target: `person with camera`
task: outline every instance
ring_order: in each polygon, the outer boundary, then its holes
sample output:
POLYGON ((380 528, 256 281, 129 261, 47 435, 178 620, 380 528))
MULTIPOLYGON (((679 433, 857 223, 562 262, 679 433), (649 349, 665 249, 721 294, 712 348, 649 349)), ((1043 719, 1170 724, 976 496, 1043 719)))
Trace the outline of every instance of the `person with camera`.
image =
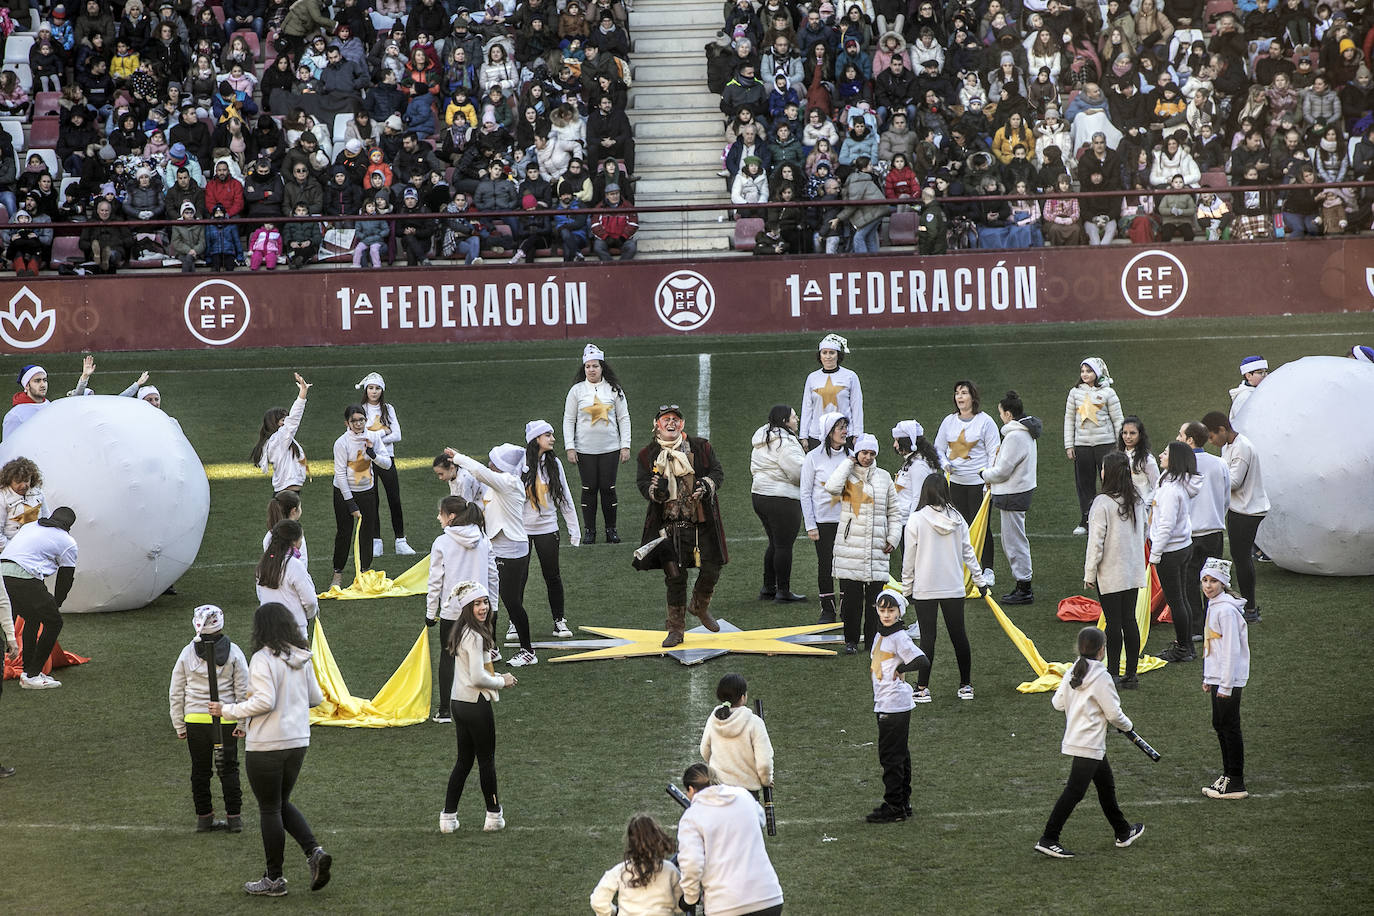
POLYGON ((659 568, 664 571, 667 594, 667 635, 662 644, 667 649, 682 644, 687 609, 687 570, 693 567, 700 569, 691 599, 690 610, 710 632, 719 632, 719 625, 710 614, 709 604, 723 565, 729 562, 717 492, 723 480, 723 470, 709 440, 687 436, 681 408, 675 404, 660 405, 655 416, 653 441, 638 453, 637 486, 648 502, 640 549, 636 551, 634 565, 639 570, 659 568))
POLYGON ((711 916, 779 916, 783 910, 783 893, 775 871, 768 856, 763 839, 764 809, 744 788, 720 785, 713 772, 704 764, 696 763, 686 769, 682 782, 690 803, 678 824, 678 865, 681 872, 682 900, 678 903, 683 910, 701 903, 711 916))

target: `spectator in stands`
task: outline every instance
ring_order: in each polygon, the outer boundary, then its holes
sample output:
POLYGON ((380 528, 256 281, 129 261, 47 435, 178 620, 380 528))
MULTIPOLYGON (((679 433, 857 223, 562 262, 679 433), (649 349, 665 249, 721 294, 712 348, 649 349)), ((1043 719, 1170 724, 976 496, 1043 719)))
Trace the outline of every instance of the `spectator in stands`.
POLYGON ((50 29, 45 25, 40 28, 38 40, 30 47, 28 59, 35 91, 61 92, 62 87, 61 80, 64 67, 58 48, 51 39, 50 29))
MULTIPOLYGON (((1110 245, 1116 235, 1117 223, 1121 209, 1121 199, 1114 196, 1083 197, 1080 207, 1082 225, 1089 245, 1097 246, 1110 245)), ((1097 192, 1111 190, 1114 186, 1100 169, 1094 168, 1088 172, 1082 186, 1082 191, 1097 192)))
POLYGON ((755 156, 745 158, 743 167, 735 177, 731 191, 731 202, 736 205, 738 218, 759 218, 763 216, 763 211, 751 205, 768 202, 769 188, 767 176, 763 172, 761 160, 755 156))
POLYGON ((889 66, 879 74, 874 81, 873 100, 877 108, 879 122, 886 124, 890 112, 905 111, 909 119, 915 118, 916 80, 913 74, 907 69, 905 58, 899 53, 891 56, 889 66))
POLYGON ((243 198, 246 208, 246 217, 279 217, 283 215, 282 206, 285 188, 281 175, 273 171, 271 159, 261 155, 256 162, 252 171, 245 179, 243 186, 243 198))
POLYGON ((560 239, 564 262, 583 261, 588 241, 589 228, 587 215, 577 212, 581 206, 574 196, 573 189, 568 183, 560 182, 558 188, 558 195, 553 217, 553 234, 560 239))
POLYGON ((612 157, 623 161, 629 173, 629 181, 635 181, 634 168, 635 145, 630 124, 624 112, 613 110, 610 97, 602 97, 597 111, 588 116, 586 130, 588 154, 594 171, 601 159, 612 157))
POLYGON ((1303 163, 1298 170, 1297 177, 1294 187, 1283 194, 1282 219, 1286 234, 1296 237, 1321 235, 1320 206, 1317 202, 1315 189, 1311 187, 1317 180, 1315 169, 1311 163, 1303 163))
MULTIPOLYGON (((1045 201, 1043 234, 1051 245, 1058 246, 1083 245, 1083 232, 1080 222, 1080 207, 1077 199, 1070 197, 1053 197, 1045 201)), ((1055 192, 1066 196, 1071 190, 1071 180, 1067 173, 1058 176, 1055 192)))
POLYGON ((243 185, 231 173, 228 159, 222 158, 216 161, 212 176, 206 184, 205 195, 206 206, 212 213, 217 207, 222 209, 227 218, 236 218, 242 213, 245 205, 243 185))
POLYGON ((619 185, 608 185, 605 189, 605 200, 602 205, 602 209, 620 212, 600 213, 594 219, 590 230, 594 238, 593 249, 601 261, 612 261, 611 247, 616 246, 620 247, 620 260, 632 260, 637 250, 637 242, 634 236, 638 229, 637 215, 621 197, 619 185))
POLYGON ((254 230, 250 236, 248 245, 249 267, 250 271, 258 271, 265 265, 267 270, 274 270, 282 252, 282 235, 273 222, 266 222, 254 230))
POLYGON ((284 183, 282 195, 282 205, 284 212, 293 213, 298 202, 305 205, 307 214, 319 214, 323 212, 323 190, 312 175, 309 167, 305 162, 297 160, 289 163, 290 172, 284 183))
POLYGON ((51 245, 51 229, 41 230, 36 226, 30 213, 25 210, 19 210, 10 226, 0 233, 0 241, 3 245, 4 257, 13 269, 16 277, 36 277, 43 268, 51 245), (41 236, 45 231, 48 237, 46 244, 41 236))
POLYGON ((221 5, 224 13, 224 42, 227 43, 232 37, 234 32, 242 30, 252 30, 260 40, 264 37, 264 23, 265 3, 261 0, 223 0, 221 5))
POLYGON ((135 244, 133 233, 127 228, 106 225, 116 221, 111 202, 102 198, 96 204, 93 218, 82 230, 79 241, 79 247, 89 260, 95 263, 96 273, 113 274, 129 260, 135 244))
POLYGON ((848 224, 854 230, 852 249, 855 253, 875 252, 879 249, 878 234, 882 219, 889 213, 888 208, 883 202, 884 192, 872 170, 872 159, 867 156, 859 156, 853 163, 853 168, 845 179, 843 187, 843 199, 850 203, 831 220, 830 227, 832 231, 838 229, 841 224, 848 224))
POLYGON ((103 143, 100 133, 88 120, 87 110, 82 107, 74 107, 65 122, 60 127, 56 148, 57 155, 67 173, 71 175, 79 175, 82 171, 83 161, 87 155, 93 156, 103 143))
POLYGON ((757 77, 755 64, 746 62, 740 66, 736 74, 726 85, 721 97, 720 110, 729 117, 736 117, 742 109, 748 109, 756 116, 762 116, 768 113, 768 87, 757 77))
POLYGON ((856 114, 851 121, 850 126, 839 152, 837 173, 844 178, 856 167, 857 161, 862 158, 872 162, 878 158, 878 144, 876 134, 871 131, 867 122, 862 116, 856 114))
POLYGON ((129 188, 123 204, 123 219, 146 221, 161 219, 164 212, 163 194, 161 188, 153 182, 153 171, 144 165, 137 170, 135 186, 129 188))
POLYGON ((181 260, 182 273, 194 273, 197 259, 205 254, 205 235, 203 226, 196 221, 197 214, 195 205, 188 200, 180 208, 180 221, 171 228, 169 247, 168 251, 172 257, 181 260))
POLYGON ((415 187, 407 187, 403 193, 400 212, 405 218, 396 220, 396 236, 399 248, 405 255, 408 266, 430 265, 430 249, 438 226, 432 215, 425 209, 420 192, 415 187))
POLYGON ((204 192, 192 179, 187 164, 170 168, 173 179, 168 185, 164 195, 164 206, 167 213, 181 213, 184 204, 190 203, 198 214, 204 212, 205 206, 204 192))
POLYGON ((1186 193, 1186 183, 1183 175, 1175 174, 1169 181, 1170 193, 1159 198, 1158 211, 1162 221, 1161 228, 1161 241, 1166 243, 1179 236, 1185 241, 1193 241, 1198 228, 1196 223, 1197 201, 1193 195, 1186 193))
POLYGON ((282 45, 280 50, 294 58, 299 55, 305 44, 305 38, 319 28, 332 32, 338 24, 328 16, 326 5, 320 0, 295 0, 290 5, 282 24, 280 38, 282 45))

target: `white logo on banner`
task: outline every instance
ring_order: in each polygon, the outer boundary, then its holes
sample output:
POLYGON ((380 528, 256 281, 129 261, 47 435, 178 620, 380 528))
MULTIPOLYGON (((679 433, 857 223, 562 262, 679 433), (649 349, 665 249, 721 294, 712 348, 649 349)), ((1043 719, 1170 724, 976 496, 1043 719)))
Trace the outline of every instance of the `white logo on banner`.
POLYGON ((32 349, 40 347, 47 343, 55 333, 56 309, 44 309, 40 298, 24 285, 9 300, 8 309, 0 313, 0 338, 12 346, 21 349, 32 349), (27 334, 20 334, 23 328, 27 328, 27 334))
POLYGON ((247 328, 251 317, 251 309, 248 297, 237 284, 217 279, 203 282, 192 289, 186 298, 184 308, 185 323, 192 335, 202 342, 212 346, 222 346, 231 343, 240 337, 247 328))
POLYGON ((1152 249, 1139 253, 1128 262, 1121 275, 1122 294, 1130 307, 1141 314, 1152 317, 1161 317, 1175 310, 1185 299, 1189 286, 1186 268, 1176 256, 1163 250, 1152 249))
POLYGON ((671 329, 686 332, 695 330, 705 325, 714 313, 716 294, 710 282, 699 273, 688 270, 680 270, 667 275, 656 288, 654 307, 659 319, 671 329))

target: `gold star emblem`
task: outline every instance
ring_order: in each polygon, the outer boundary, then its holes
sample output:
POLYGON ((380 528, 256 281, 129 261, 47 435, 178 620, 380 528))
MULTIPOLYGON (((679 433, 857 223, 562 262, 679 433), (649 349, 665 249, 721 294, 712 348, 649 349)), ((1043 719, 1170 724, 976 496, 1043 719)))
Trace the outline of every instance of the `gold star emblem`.
POLYGON ((822 387, 812 389, 813 392, 821 398, 823 407, 829 407, 838 409, 838 396, 839 392, 844 391, 846 386, 836 386, 832 376, 827 375, 825 383, 822 387))
POLYGON ((1204 648, 1204 657, 1210 655, 1210 647, 1212 640, 1221 638, 1222 634, 1215 631, 1208 626, 1205 631, 1204 648))
POLYGON ((861 512, 863 504, 873 504, 873 498, 865 490, 861 481, 851 479, 846 481, 843 493, 843 500, 848 503, 852 514, 857 517, 861 512))
POLYGON ((1080 427, 1090 423, 1095 426, 1101 425, 1097 418, 1099 405, 1093 400, 1091 396, 1085 396, 1077 411, 1080 427))
POLYGON ((670 652, 661 645, 667 631, 582 626, 578 628, 616 641, 612 645, 550 659, 553 663, 661 655, 702 650, 717 653, 730 652, 746 654, 834 656, 835 652, 807 644, 785 641, 790 637, 803 636, 835 628, 837 623, 805 626, 729 631, 722 625, 722 632, 686 632, 682 643, 670 652))
POLYGON ((536 500, 536 505, 545 506, 549 504, 549 496, 548 498, 549 489, 548 485, 542 478, 536 478, 534 484, 534 488, 536 500))
POLYGON ((976 442, 969 442, 966 437, 966 431, 961 429, 958 437, 948 443, 948 447, 947 458, 952 461, 959 459, 967 459, 976 442))
POLYGON ((35 521, 39 518, 41 506, 37 505, 31 506, 24 506, 22 510, 15 516, 10 519, 21 526, 35 521))
POLYGON ((352 483, 358 486, 371 478, 372 462, 360 448, 356 458, 348 462, 348 466, 352 473, 352 483))
POLYGON ((876 638, 873 650, 870 668, 872 674, 875 679, 882 680, 882 664, 886 661, 895 657, 895 653, 889 652, 882 649, 882 645, 884 637, 880 635, 876 638))
POLYGON ((368 431, 389 431, 388 428, 383 425, 381 421, 381 415, 379 414, 367 428, 368 431))
POLYGON ((610 413, 614 404, 601 402, 598 395, 594 393, 592 404, 581 408, 581 411, 589 414, 591 425, 600 422, 610 425, 610 413))

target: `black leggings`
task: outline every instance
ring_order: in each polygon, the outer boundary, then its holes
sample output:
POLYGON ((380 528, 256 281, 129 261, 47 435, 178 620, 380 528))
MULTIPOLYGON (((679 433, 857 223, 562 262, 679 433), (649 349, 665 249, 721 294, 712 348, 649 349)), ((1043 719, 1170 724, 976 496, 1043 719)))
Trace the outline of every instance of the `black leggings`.
POLYGON ((841 579, 839 583, 842 598, 841 605, 844 639, 845 643, 857 643, 860 635, 860 625, 862 624, 864 645, 866 649, 871 650, 879 622, 876 609, 876 601, 886 583, 885 581, 862 581, 841 579))
POLYGON ((308 823, 300 811, 290 803, 290 795, 299 775, 308 747, 299 747, 284 750, 262 751, 248 751, 245 755, 245 771, 260 810, 260 826, 266 858, 266 873, 269 878, 279 879, 282 875, 286 833, 293 837, 307 856, 319 845, 308 823))
POLYGON ((448 652, 449 639, 457 623, 456 620, 439 619, 439 621, 440 646, 438 672, 439 710, 444 712, 450 708, 451 691, 455 667, 455 657, 448 652))
MULTIPOLYGON (((214 749, 213 736, 214 726, 210 723, 186 723, 187 744, 192 763, 190 780, 194 806, 197 816, 208 816, 214 812, 211 785, 214 773, 213 756, 214 749)), ((238 740, 232 736, 234 724, 222 723, 223 765, 219 776, 226 814, 234 817, 241 813, 242 796, 238 760, 238 740)))
POLYGON ((1140 651, 1140 634, 1135 612, 1138 594, 1138 589, 1133 588, 1099 595, 1105 621, 1107 656, 1107 668, 1114 677, 1121 673, 1119 664, 1124 641, 1126 656, 1126 677, 1136 676, 1140 651))
MULTIPOLYGON (((404 524, 398 474, 393 462, 393 467, 383 468, 374 465, 374 473, 385 491, 389 509, 392 528, 396 539, 404 538, 404 524)), ((378 497, 378 509, 372 530, 371 537, 375 539, 381 539, 380 506, 380 497, 378 497)))
POLYGON ((25 621, 21 638, 23 671, 26 676, 33 678, 40 674, 52 653, 63 625, 63 619, 54 599, 41 579, 5 576, 3 582, 11 601, 13 614, 25 621))
MULTIPOLYGON (((950 483, 949 487, 951 503, 970 526, 981 507, 984 499, 984 484, 969 485, 950 483)), ((992 569, 994 560, 993 543, 989 521, 989 529, 981 551, 980 564, 983 569, 992 569)))
POLYGON ((838 522, 817 522, 819 538, 813 542, 817 557, 817 578, 819 599, 823 602, 827 599, 834 600, 835 586, 833 575, 833 548, 838 529, 838 522))
MULTIPOLYGON (((373 557, 372 532, 377 531, 378 517, 378 494, 375 486, 367 491, 353 491, 353 498, 361 514, 361 528, 359 533, 358 558, 362 571, 370 570, 373 557)), ((336 528, 333 556, 333 569, 337 574, 344 571, 353 539, 354 520, 339 489, 333 487, 333 500, 336 528)))
POLYGON ((1069 777, 1064 789, 1054 807, 1042 834, 1041 843, 1058 844, 1063 826, 1076 806, 1084 796, 1089 784, 1095 785, 1102 810, 1112 827, 1116 838, 1123 839, 1129 835, 1131 828, 1123 814, 1116 799, 1114 777, 1106 755, 1100 760, 1084 757, 1074 756, 1069 777))
POLYGON ((553 621, 565 619, 565 593, 560 571, 559 552, 560 536, 558 530, 548 533, 529 536, 529 541, 533 551, 537 554, 546 588, 553 621))
POLYGON ((1075 457, 1073 463, 1075 484, 1080 510, 1080 524, 1086 528, 1090 506, 1097 493, 1097 487, 1105 456, 1116 448, 1113 444, 1088 445, 1074 445, 1075 457))
POLYGON ((500 812, 495 764, 496 735, 492 703, 480 695, 476 702, 452 701, 450 707, 457 738, 457 757, 448 782, 443 811, 456 814, 466 781, 475 761, 479 770, 479 778, 486 812, 500 812))
POLYGON ((1217 688, 1214 684, 1211 688, 1212 716, 1212 725, 1218 736, 1222 756, 1223 774, 1242 787, 1244 783, 1244 750, 1240 714, 1242 687, 1233 687, 1229 699, 1217 695, 1217 688))
POLYGON ((597 498, 599 497, 606 528, 615 528, 617 524, 617 506, 616 479, 619 460, 619 450, 597 454, 578 453, 577 465, 582 483, 580 503, 585 527, 590 531, 595 531, 597 498))
POLYGON ((971 654, 964 621, 964 597, 952 598, 913 600, 912 606, 916 614, 921 636, 921 650, 932 662, 931 668, 926 668, 918 677, 918 687, 928 687, 935 654, 937 609, 942 613, 957 660, 961 686, 970 684, 971 654))
POLYGON ((1201 590, 1201 573, 1207 559, 1213 557, 1219 558, 1223 556, 1223 533, 1219 531, 1212 533, 1194 536, 1191 544, 1191 548, 1184 574, 1184 582, 1191 612, 1190 621, 1193 635, 1202 635, 1205 620, 1206 601, 1201 590))
POLYGON ((1256 608, 1256 567, 1253 552, 1258 528, 1263 521, 1265 515, 1249 515, 1228 511, 1226 517, 1227 535, 1229 540, 1237 587, 1245 600, 1245 610, 1252 610, 1256 608))
POLYGON ((1191 545, 1170 552, 1164 553, 1156 567, 1162 590, 1169 606, 1175 631, 1175 639, 1181 646, 1187 646, 1191 641, 1191 610, 1188 599, 1188 593, 1184 583, 1184 571, 1191 549, 1191 545))
POLYGON ((799 499, 787 497, 752 494, 753 509, 761 522, 768 541, 763 560, 763 592, 786 593, 791 592, 791 575, 793 559, 793 545, 803 520, 799 499))
POLYGON ((526 650, 532 650, 529 620, 524 604, 524 593, 528 578, 530 558, 528 553, 522 557, 512 558, 496 557, 499 583, 499 599, 516 629, 521 647, 526 650))

